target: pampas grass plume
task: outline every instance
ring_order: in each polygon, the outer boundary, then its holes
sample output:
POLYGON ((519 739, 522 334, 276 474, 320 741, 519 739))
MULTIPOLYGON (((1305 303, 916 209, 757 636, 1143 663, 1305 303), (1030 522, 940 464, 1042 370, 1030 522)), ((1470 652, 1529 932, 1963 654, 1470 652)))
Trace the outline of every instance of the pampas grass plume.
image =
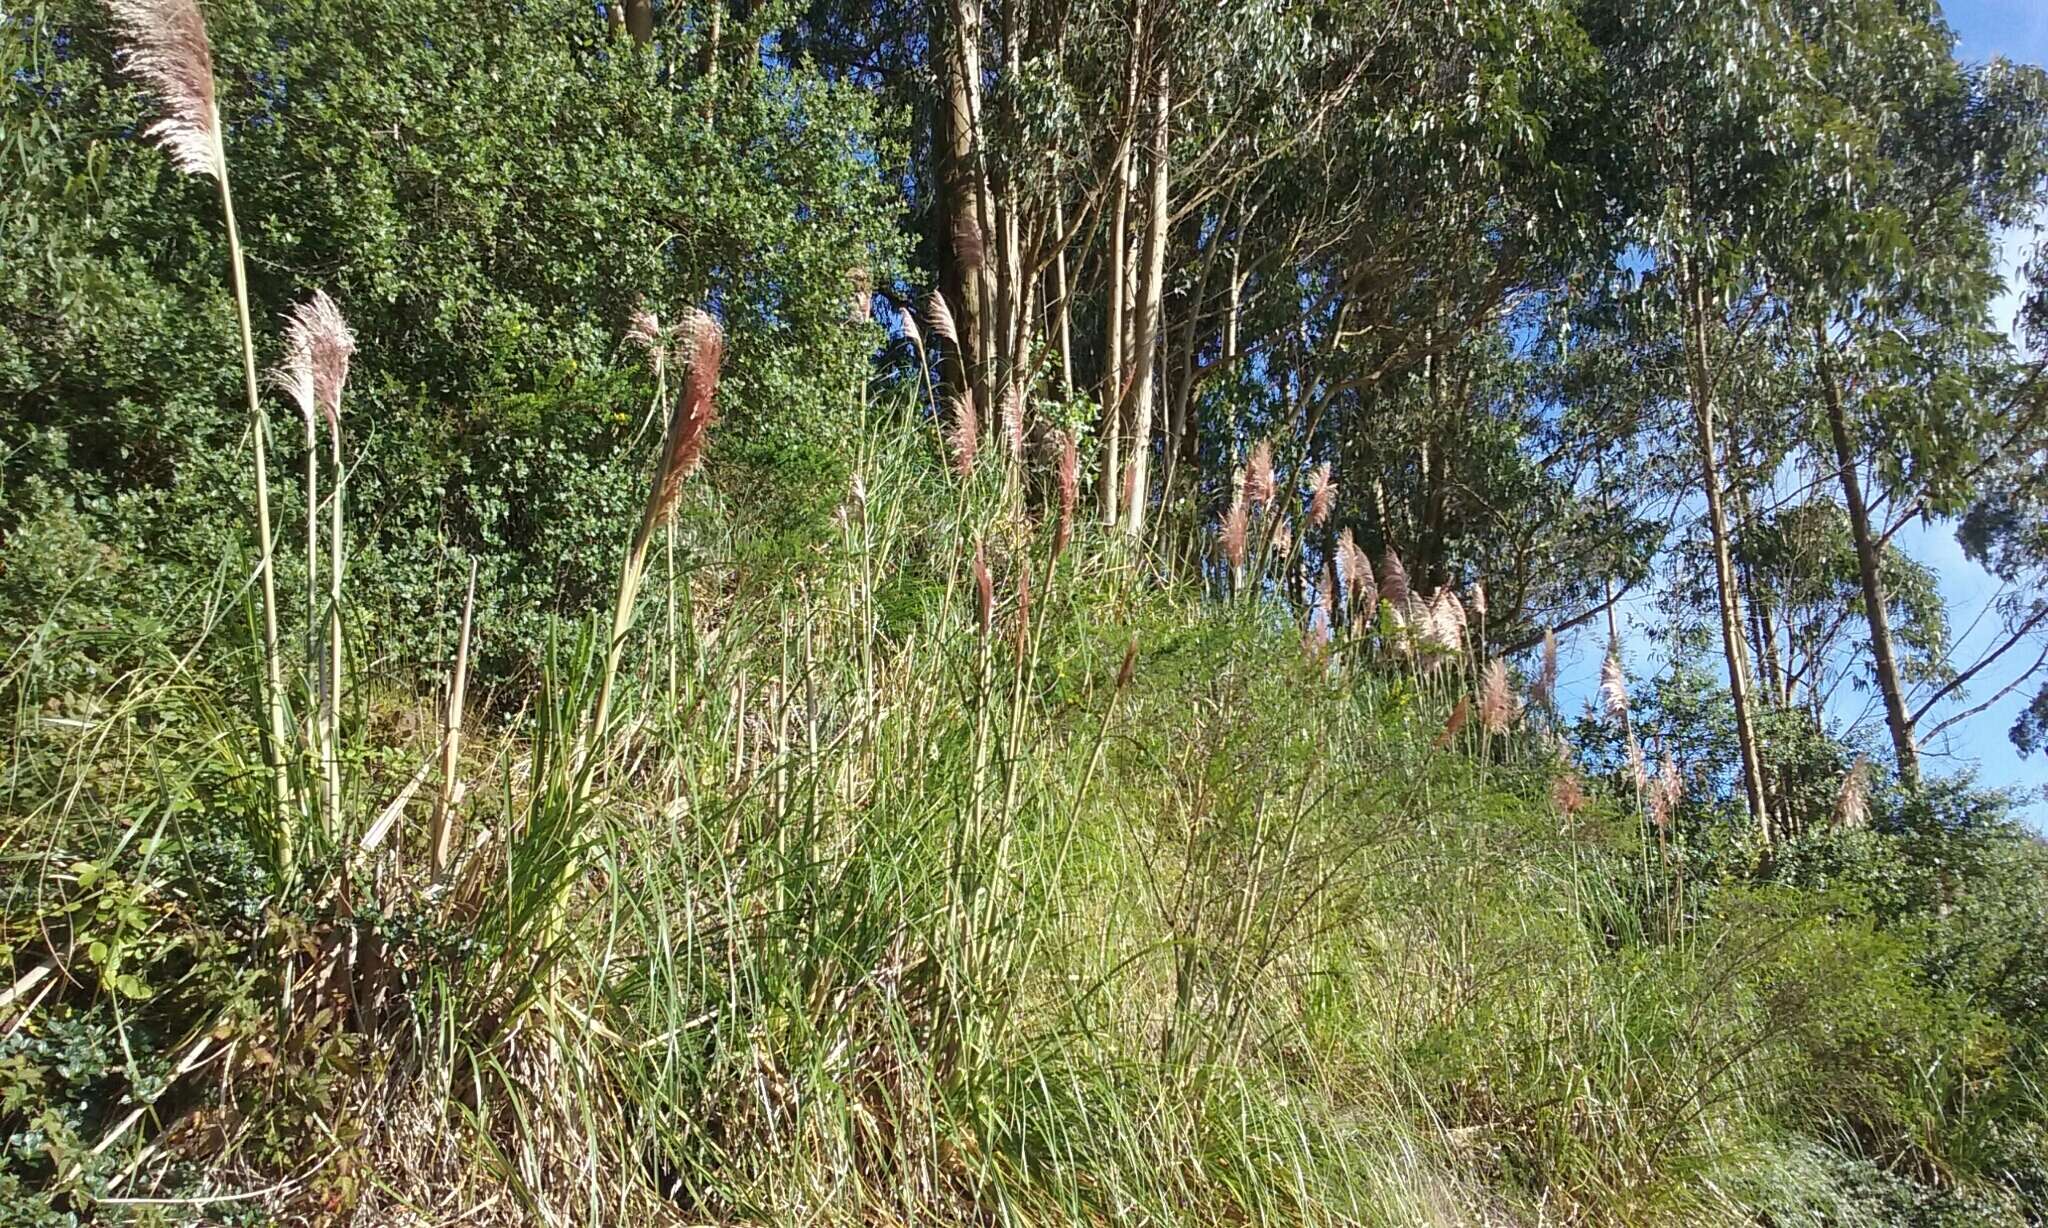
POLYGON ((111 0, 109 7, 120 50, 120 67, 158 95, 162 116, 144 134, 164 148, 176 167, 186 173, 221 179, 225 172, 210 45, 202 15, 194 0, 111 0))
POLYGON ((1312 472, 1310 483, 1310 496, 1306 528, 1312 530, 1323 525, 1334 509, 1338 489, 1332 477, 1332 466, 1325 461, 1312 472))
POLYGON ((1384 552, 1381 560, 1378 582, 1380 596, 1400 608, 1406 606, 1411 595, 1409 579, 1404 567, 1393 547, 1389 545, 1384 552))
POLYGON ((1274 493, 1274 471, 1272 446, 1270 441, 1262 439, 1253 446, 1247 463, 1244 484, 1246 498, 1254 511, 1270 504, 1274 493))
POLYGON ((1505 733, 1520 713, 1520 705, 1511 688, 1505 662, 1497 657, 1489 662, 1483 674, 1479 705, 1479 720, 1489 734, 1497 735, 1505 733))
POLYGON ((294 307, 287 317, 285 364, 280 373, 300 405, 302 413, 309 413, 308 402, 327 418, 330 427, 338 427, 343 389, 357 340, 330 295, 317 290, 309 300, 294 307))
POLYGON ((1618 718, 1625 716, 1628 709, 1628 698, 1626 680, 1620 657, 1619 643, 1613 643, 1610 647, 1601 669, 1599 692, 1603 707, 1607 715, 1618 718))
POLYGON ((725 348, 725 335, 718 321, 705 311, 691 310, 677 330, 686 345, 689 366, 682 395, 673 414, 667 435, 652 517, 657 522, 672 510, 684 483, 700 466, 710 428, 716 420, 716 396, 725 348))
POLYGON ((1078 449, 1074 431, 1068 430, 1061 433, 1061 448, 1056 473, 1058 508, 1058 518, 1052 553, 1056 559, 1069 543, 1078 490, 1078 449))
POLYGON ((1554 630, 1546 628, 1543 635, 1541 661, 1531 698, 1542 707, 1554 710, 1556 685, 1558 676, 1558 646, 1554 630))
POLYGON ((993 593, 992 578, 987 565, 984 547, 978 543, 972 562, 972 566, 977 596, 977 621, 980 634, 984 637, 988 635, 992 625, 993 607, 993 593))
POLYGON ((978 453, 979 425, 978 414, 972 392, 963 391, 955 403, 956 411, 955 422, 950 441, 952 447, 954 467, 957 475, 964 481, 972 477, 978 453))
POLYGON ((1244 564, 1248 531, 1248 516, 1244 494, 1240 491, 1234 498, 1219 530, 1219 546, 1224 557, 1234 570, 1242 568, 1244 564))
POLYGON ((953 314, 942 292, 934 290, 928 300, 928 318, 935 335, 957 348, 959 344, 957 330, 953 314))

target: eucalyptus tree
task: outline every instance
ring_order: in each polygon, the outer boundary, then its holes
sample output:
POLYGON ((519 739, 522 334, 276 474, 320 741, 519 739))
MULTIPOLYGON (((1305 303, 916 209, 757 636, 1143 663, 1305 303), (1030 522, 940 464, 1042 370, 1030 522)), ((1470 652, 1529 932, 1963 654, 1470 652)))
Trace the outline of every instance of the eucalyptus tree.
POLYGON ((1612 169, 1616 190, 1628 204, 1634 238, 1652 265, 1645 284, 1667 307, 1661 319, 1678 341, 1714 584, 1714 595, 1748 808, 1761 837, 1768 842, 1773 831, 1756 728, 1756 709, 1726 481, 1727 455, 1724 359, 1731 334, 1754 315, 1770 271, 1763 257, 1781 216, 1786 184, 1802 178, 1819 129, 1804 46, 1791 26, 1791 7, 1766 0, 1663 3, 1619 0, 1592 9, 1591 25, 1607 56, 1614 106, 1625 138, 1612 169))
MULTIPOLYGON (((2002 289, 1993 238, 2000 229, 2028 219, 2043 201, 2048 178, 2048 86, 2040 71, 1997 62, 1973 70, 1956 62, 1953 36, 1932 11, 1867 0, 1845 0, 1801 22, 1820 127, 1804 175, 1785 185, 1790 224, 1779 229, 1773 282, 1794 333, 1803 332, 1817 401, 1815 451, 1837 481, 1854 552, 1872 667, 1900 775, 1910 784, 1919 778, 1916 726, 1933 701, 1915 707, 1895 649, 1884 558, 1891 535, 1914 517, 1951 517, 1966 508, 1983 473, 2029 429, 2016 421, 2011 348, 1990 318, 1990 303, 2002 289)), ((1934 698, 1952 693, 1945 681, 1934 698)))

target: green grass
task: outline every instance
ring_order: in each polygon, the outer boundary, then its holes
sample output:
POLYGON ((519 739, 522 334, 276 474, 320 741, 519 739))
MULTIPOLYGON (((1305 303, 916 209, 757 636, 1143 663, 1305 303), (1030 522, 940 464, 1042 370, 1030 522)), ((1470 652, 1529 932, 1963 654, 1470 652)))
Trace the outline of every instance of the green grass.
POLYGON ((1575 817, 1550 803, 1557 761, 1545 717, 1435 745, 1469 672, 1424 672, 1342 643, 1334 667, 1304 658, 1299 630, 1279 607, 1159 584, 1125 541, 1089 531, 1048 571, 1049 526, 1020 518, 993 463, 963 492, 924 432, 883 413, 858 464, 868 495, 810 555, 775 575, 732 566, 747 527, 694 487, 681 518, 677 702, 669 704, 664 577, 654 562, 585 790, 573 762, 603 665, 602 639, 565 628, 544 678, 471 685, 493 705, 470 716, 453 872, 437 885, 428 864, 433 785, 417 789, 373 850, 360 839, 438 749, 434 700, 352 668, 341 825, 332 845, 311 825, 280 851, 258 739, 260 656, 213 632, 189 660, 144 660, 92 693, 46 691, 64 612, 7 664, 6 931, 15 977, 61 968, 0 1015, 7 1222, 224 1220, 299 1214, 353 1223, 1657 1224, 1787 1222, 2025 1223, 2013 1155, 2040 1154, 2040 1096, 2005 1058, 2016 1040, 1929 986, 1908 937, 1841 892, 1759 882, 1701 854, 1682 891, 1632 805, 1604 795, 1575 817), (967 562, 982 541, 995 575, 994 626, 981 636, 967 562), (1035 595, 1020 665, 1013 594, 1028 568, 1035 595))

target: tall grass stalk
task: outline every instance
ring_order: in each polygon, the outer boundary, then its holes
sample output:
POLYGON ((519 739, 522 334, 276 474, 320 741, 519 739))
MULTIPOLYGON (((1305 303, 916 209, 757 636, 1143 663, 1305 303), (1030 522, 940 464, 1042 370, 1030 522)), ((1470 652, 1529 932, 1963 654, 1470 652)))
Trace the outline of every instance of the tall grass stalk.
POLYGON ((227 238, 253 450, 255 531, 257 536, 263 660, 262 706, 266 723, 265 762, 271 774, 281 872, 290 873, 292 843, 289 831, 293 790, 285 756, 290 737, 284 689, 267 460, 268 421, 262 404, 245 266, 217 107, 210 42, 195 0, 116 0, 109 6, 119 37, 124 68, 157 92, 163 116, 147 130, 181 171, 215 179, 227 238))

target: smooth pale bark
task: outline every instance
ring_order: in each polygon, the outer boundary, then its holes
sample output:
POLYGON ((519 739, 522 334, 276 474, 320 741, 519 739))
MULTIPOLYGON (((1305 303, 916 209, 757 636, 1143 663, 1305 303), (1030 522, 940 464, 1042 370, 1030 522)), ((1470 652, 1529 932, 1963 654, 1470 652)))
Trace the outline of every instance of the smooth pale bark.
POLYGON ((1910 787, 1918 784, 1919 774, 1914 724, 1907 710, 1898 671, 1877 542, 1858 473, 1840 383, 1834 369, 1831 346, 1818 323, 1813 328, 1820 377, 1837 468, 1857 558, 1861 593, 1870 634, 1872 657, 1901 780, 1910 787))
POLYGON ((1689 327, 1688 372, 1696 424, 1699 458, 1716 574, 1717 603, 1748 804, 1762 838, 1767 844, 1773 837, 1752 710, 1746 647, 1721 482, 1707 341, 1705 288, 1689 258, 1679 262, 1689 327))
POLYGON ((1162 61, 1154 90, 1149 162, 1149 197, 1137 305, 1133 327, 1133 386, 1132 405, 1135 417, 1130 464, 1133 472, 1128 506, 1125 510, 1125 529, 1131 536, 1143 535, 1148 507, 1149 471, 1156 402, 1155 392, 1160 319, 1162 311, 1167 230, 1169 222, 1169 168, 1171 108, 1168 69, 1162 61))
MULTIPOLYGON (((1219 248, 1225 243, 1227 215, 1218 218, 1216 229, 1202 255, 1199 274, 1184 317, 1180 320, 1167 353, 1172 355, 1171 385, 1167 392, 1167 438, 1164 450, 1165 466, 1161 488, 1161 507, 1170 506, 1183 454, 1192 451, 1190 416, 1197 365, 1197 350, 1213 280, 1217 269, 1219 248)), ((1203 224, 1199 216, 1193 220, 1190 247, 1198 247, 1203 224)))
MULTIPOLYGON (((1071 303, 1066 250, 1063 244, 1056 253, 1053 267, 1054 287, 1057 302, 1056 313, 1056 328, 1061 365, 1061 386, 1064 397, 1071 402, 1074 394, 1071 303)), ((1064 235, 1066 228, 1063 200, 1054 197, 1053 231, 1055 235, 1064 235)))
POLYGON ((1110 233, 1104 273, 1109 298, 1105 321, 1105 356, 1098 435, 1100 455, 1097 478, 1099 511, 1104 524, 1116 524, 1119 513, 1118 500, 1121 464, 1121 410, 1124 379, 1124 330, 1129 190, 1128 183, 1129 151, 1125 152, 1114 170, 1118 183, 1111 209, 1110 233))

